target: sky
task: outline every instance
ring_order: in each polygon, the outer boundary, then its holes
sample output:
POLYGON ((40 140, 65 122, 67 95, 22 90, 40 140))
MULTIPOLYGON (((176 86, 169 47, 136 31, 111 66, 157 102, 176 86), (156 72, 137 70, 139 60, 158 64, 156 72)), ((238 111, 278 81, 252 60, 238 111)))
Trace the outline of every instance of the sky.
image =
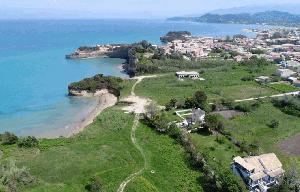
MULTIPOLYGON (((244 6, 259 6, 273 4, 271 5, 278 4, 279 1, 275 0, 246 0, 248 1, 240 0, 0 0, 0 19, 19 18, 62 18, 60 19, 69 18, 162 18, 176 16, 199 15, 213 10, 244 6)), ((299 0, 284 0, 284 4, 291 3, 299 3, 299 0)))

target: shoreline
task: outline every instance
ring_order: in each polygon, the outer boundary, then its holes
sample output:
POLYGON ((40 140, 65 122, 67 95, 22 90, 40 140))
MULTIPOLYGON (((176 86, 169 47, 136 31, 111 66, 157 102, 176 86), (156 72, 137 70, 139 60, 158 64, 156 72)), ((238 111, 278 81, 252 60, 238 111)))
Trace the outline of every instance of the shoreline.
POLYGON ((118 100, 116 96, 112 94, 108 93, 106 93, 100 96, 97 96, 99 99, 96 106, 95 107, 84 119, 73 128, 72 129, 67 135, 66 138, 69 138, 74 136, 80 133, 85 130, 88 126, 92 124, 97 117, 106 109, 113 106, 117 103, 118 100))
MULTIPOLYGON (((96 96, 92 96, 96 99, 97 99, 97 103, 91 107, 91 109, 87 114, 80 117, 77 122, 70 125, 70 124, 64 127, 61 127, 57 129, 51 130, 46 131, 40 134, 34 134, 34 136, 40 139, 57 139, 62 137, 65 138, 70 138, 75 136, 82 132, 91 125, 100 114, 106 109, 115 106, 118 100, 118 99, 115 95, 108 93, 104 93, 104 94, 96 96)), ((81 97, 84 98, 84 96, 81 97)))

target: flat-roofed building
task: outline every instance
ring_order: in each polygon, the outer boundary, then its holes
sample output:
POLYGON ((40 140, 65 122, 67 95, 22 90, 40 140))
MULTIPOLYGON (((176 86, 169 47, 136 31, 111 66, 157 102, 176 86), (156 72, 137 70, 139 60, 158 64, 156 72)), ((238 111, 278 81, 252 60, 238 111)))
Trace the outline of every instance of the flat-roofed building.
POLYGON ((179 78, 199 78, 200 76, 198 72, 192 71, 188 72, 184 71, 179 71, 181 72, 176 72, 176 76, 179 78))

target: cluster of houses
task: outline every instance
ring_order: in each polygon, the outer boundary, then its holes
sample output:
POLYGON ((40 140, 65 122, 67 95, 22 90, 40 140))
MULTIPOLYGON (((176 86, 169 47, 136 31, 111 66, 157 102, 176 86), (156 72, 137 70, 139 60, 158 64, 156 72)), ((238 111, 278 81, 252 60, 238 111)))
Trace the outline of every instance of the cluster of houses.
POLYGON ((208 55, 211 51, 213 47, 216 40, 214 38, 210 37, 193 37, 191 36, 186 39, 188 40, 175 40, 166 44, 166 45, 161 46, 160 48, 162 48, 166 54, 176 53, 180 53, 194 58, 203 58, 208 57, 208 55))
POLYGON ((164 45, 160 46, 166 54, 176 53, 180 53, 194 58, 205 58, 209 57, 211 52, 216 49, 220 49, 229 52, 234 52, 238 54, 234 56, 235 60, 239 62, 250 58, 254 56, 266 58, 268 60, 274 60, 281 59, 282 55, 293 60, 300 60, 300 38, 299 31, 294 29, 270 29, 266 30, 251 30, 258 35, 254 38, 249 38, 245 36, 241 35, 236 35, 230 40, 223 38, 204 37, 190 36, 185 38, 185 40, 175 40, 164 45), (263 50, 263 53, 257 53, 252 50, 263 50))
MULTIPOLYGON (((184 39, 186 40, 175 40, 159 47, 164 50, 165 54, 180 53, 184 55, 188 58, 198 59, 212 57, 212 51, 218 49, 230 53, 234 53, 231 58, 238 62, 250 59, 251 57, 255 56, 259 58, 264 58, 270 61, 276 61, 280 66, 276 74, 284 78, 295 77, 300 73, 300 31, 295 29, 269 29, 267 30, 250 30, 258 34, 253 39, 242 35, 236 35, 230 40, 223 38, 189 36, 184 39)), ((298 79, 291 78, 290 81, 298 86, 299 84, 298 79)), ((177 74, 182 77, 187 74, 177 74)), ((198 74, 191 74, 196 76, 198 74)))

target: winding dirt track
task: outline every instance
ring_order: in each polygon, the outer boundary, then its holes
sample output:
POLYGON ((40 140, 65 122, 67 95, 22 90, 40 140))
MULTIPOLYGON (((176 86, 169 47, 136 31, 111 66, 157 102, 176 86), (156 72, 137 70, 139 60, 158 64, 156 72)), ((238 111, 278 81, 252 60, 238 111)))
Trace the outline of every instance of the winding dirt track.
POLYGON ((139 151, 141 154, 144 160, 144 164, 143 168, 142 168, 138 171, 132 174, 123 181, 120 185, 117 191, 118 192, 123 192, 128 183, 130 183, 135 177, 139 175, 146 169, 147 165, 147 161, 143 150, 138 144, 136 140, 136 132, 139 122, 140 116, 141 115, 137 114, 135 116, 133 127, 132 125, 131 138, 132 142, 139 151))
MULTIPOLYGON (((138 150, 142 156, 144 160, 144 164, 142 168, 136 172, 128 176, 120 185, 117 191, 118 192, 123 192, 127 185, 129 183, 137 176, 141 174, 146 168, 148 164, 147 161, 146 157, 143 150, 139 145, 137 142, 136 137, 136 131, 138 127, 139 121, 141 116, 140 114, 144 111, 140 109, 139 109, 132 111, 136 113, 135 116, 134 122, 131 131, 131 140, 134 145, 138 150)), ((129 97, 136 97, 138 98, 135 93, 135 87, 145 78, 154 78, 157 76, 143 76, 139 77, 136 77, 137 81, 133 86, 131 92, 131 96, 129 97)), ((137 102, 141 102, 136 105, 141 106, 138 108, 144 108, 147 102, 143 102, 143 100, 137 99, 134 100, 137 102)))

